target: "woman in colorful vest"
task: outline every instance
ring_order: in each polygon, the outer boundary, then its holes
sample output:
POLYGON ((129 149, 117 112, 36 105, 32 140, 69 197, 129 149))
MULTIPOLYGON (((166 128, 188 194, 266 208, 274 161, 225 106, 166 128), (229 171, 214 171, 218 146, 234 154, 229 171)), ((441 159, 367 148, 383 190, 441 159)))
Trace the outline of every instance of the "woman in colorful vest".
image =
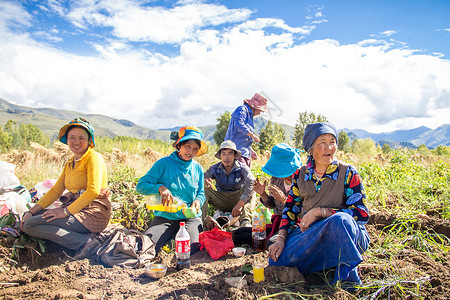
POLYGON ((100 244, 92 233, 101 233, 109 223, 111 212, 110 192, 107 187, 107 172, 105 163, 101 155, 93 149, 95 145, 94 128, 86 119, 78 117, 62 127, 59 132, 59 138, 61 142, 67 144, 74 155, 66 164, 59 178, 55 184, 30 210, 24 213, 21 223, 21 227, 24 232, 31 236, 49 240, 70 249, 80 249, 75 259, 81 259, 89 256, 100 244), (46 209, 58 199, 62 202, 61 207, 46 209), (64 193, 65 189, 69 192, 64 193))
POLYGON ((203 155, 208 149, 207 145, 203 142, 203 134, 201 130, 193 126, 187 126, 182 128, 177 132, 172 132, 171 139, 176 141, 173 144, 176 150, 169 156, 162 158, 155 162, 149 171, 142 177, 139 180, 136 187, 137 192, 144 195, 159 195, 162 205, 167 205, 173 202, 174 197, 178 198, 194 209, 196 213, 192 218, 188 218, 184 215, 182 210, 174 213, 163 211, 154 211, 154 218, 145 233, 150 236, 155 245, 156 252, 159 253, 161 247, 165 245, 170 239, 174 238, 180 227, 180 221, 184 221, 186 225, 186 229, 190 235, 191 249, 191 255, 200 249, 199 239, 199 234, 202 230, 201 207, 205 201, 204 184, 204 175, 203 170, 200 164, 192 159, 195 157, 203 155))
POLYGON ((308 154, 308 163, 295 172, 292 186, 284 208, 278 236, 275 243, 269 247, 269 265, 297 267, 299 271, 305 275, 313 274, 317 272, 330 274, 334 271, 330 284, 340 281, 342 287, 351 288, 362 283, 358 274, 357 266, 363 259, 361 255, 367 250, 369 243, 369 237, 365 227, 369 217, 368 210, 364 203, 365 195, 360 176, 355 167, 335 159, 334 155, 337 150, 337 133, 335 128, 332 124, 322 122, 307 125, 303 139, 303 145, 308 154), (295 227, 299 216, 301 219, 300 226, 295 227))

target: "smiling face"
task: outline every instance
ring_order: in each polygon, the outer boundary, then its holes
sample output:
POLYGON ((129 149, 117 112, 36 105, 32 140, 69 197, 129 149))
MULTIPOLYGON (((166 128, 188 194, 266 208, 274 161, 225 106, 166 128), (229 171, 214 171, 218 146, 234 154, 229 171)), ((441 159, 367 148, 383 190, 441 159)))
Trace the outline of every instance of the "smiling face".
POLYGON ((317 138, 314 142, 312 154, 316 164, 316 167, 321 167, 325 169, 332 163, 334 159, 334 155, 337 150, 337 144, 335 136, 331 134, 323 134, 317 138))
POLYGON ((230 149, 222 149, 220 152, 220 158, 224 167, 227 168, 229 168, 233 166, 236 157, 236 153, 234 150, 230 149))
POLYGON ((67 132, 67 146, 68 144, 70 150, 74 153, 75 159, 80 159, 84 154, 87 150, 91 141, 91 139, 89 135, 83 128, 77 126, 72 128, 67 132))
POLYGON ((189 140, 188 140, 180 146, 179 151, 179 157, 182 159, 186 161, 190 160, 195 157, 198 152, 200 148, 196 140, 191 140, 193 139, 189 140))

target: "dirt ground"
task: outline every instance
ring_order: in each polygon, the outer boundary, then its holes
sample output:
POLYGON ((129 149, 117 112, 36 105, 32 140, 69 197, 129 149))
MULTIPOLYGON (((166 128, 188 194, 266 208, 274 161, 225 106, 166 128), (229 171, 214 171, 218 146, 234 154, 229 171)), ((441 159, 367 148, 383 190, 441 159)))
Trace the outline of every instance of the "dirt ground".
MULTIPOLYGON (((192 268, 179 271, 175 269, 174 254, 162 251, 155 261, 169 266, 166 276, 158 280, 149 279, 141 269, 126 269, 119 267, 107 268, 91 259, 76 261, 71 258, 73 252, 50 246, 48 251, 39 256, 35 251, 22 249, 16 266, 7 262, 10 256, 13 239, 0 237, 0 299, 182 299, 258 299, 262 298, 285 299, 349 299, 362 298, 368 294, 361 291, 350 293, 338 288, 332 288, 325 285, 317 286, 310 277, 306 283, 304 278, 295 268, 284 268, 266 267, 265 272, 265 281, 254 283, 250 264, 254 261, 268 261, 267 252, 255 253, 249 249, 245 256, 237 258, 230 253, 216 261, 212 260, 205 250, 200 251, 191 258, 192 268), (243 287, 231 287, 224 280, 231 277, 243 277, 246 282, 243 287)), ((388 264, 384 263, 376 264, 377 258, 384 262, 387 254, 379 251, 360 265, 360 272, 363 282, 372 284, 390 272, 392 268, 406 270, 401 274, 411 274, 411 278, 423 278, 424 282, 419 291, 421 299, 450 299, 450 270, 449 261, 442 263, 435 260, 423 252, 410 251, 406 253, 400 253, 388 264)), ((383 227, 392 222, 391 217, 377 215, 372 218, 368 228, 373 244, 379 242, 380 231, 383 227)), ((425 224, 431 228, 441 228, 441 233, 449 237, 449 225, 428 217, 425 224)), ((393 289, 389 299, 415 299, 419 297, 403 295, 393 289)), ((388 299, 386 293, 381 299, 388 299)))

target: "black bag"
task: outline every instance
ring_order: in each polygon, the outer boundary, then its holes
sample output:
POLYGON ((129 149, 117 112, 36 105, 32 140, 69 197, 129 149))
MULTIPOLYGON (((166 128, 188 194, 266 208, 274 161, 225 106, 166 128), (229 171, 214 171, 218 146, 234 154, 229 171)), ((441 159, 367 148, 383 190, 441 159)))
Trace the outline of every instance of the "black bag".
POLYGON ((116 228, 110 235, 96 252, 99 262, 108 267, 117 266, 128 268, 142 268, 150 264, 156 255, 155 246, 150 237, 144 234, 123 228, 116 228))

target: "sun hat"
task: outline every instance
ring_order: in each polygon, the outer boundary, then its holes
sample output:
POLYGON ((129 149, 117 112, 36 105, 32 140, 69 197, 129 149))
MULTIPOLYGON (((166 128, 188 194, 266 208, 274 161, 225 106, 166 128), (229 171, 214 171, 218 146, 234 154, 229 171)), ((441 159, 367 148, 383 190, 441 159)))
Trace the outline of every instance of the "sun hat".
POLYGON ((89 121, 81 117, 77 117, 61 128, 59 132, 59 139, 62 143, 67 144, 67 132, 70 126, 78 126, 82 127, 88 131, 92 141, 89 146, 94 148, 95 144, 94 128, 89 121))
POLYGON ((308 153, 315 140, 320 136, 324 134, 331 134, 335 136, 337 143, 337 132, 335 127, 331 123, 325 122, 317 122, 319 123, 314 123, 306 125, 305 132, 303 138, 303 146, 304 148, 308 153))
POLYGON ((272 148, 270 157, 266 164, 262 167, 262 171, 266 173, 271 176, 279 178, 285 178, 294 174, 297 169, 301 167, 302 164, 300 154, 302 151, 294 148, 284 143, 279 143, 281 144, 277 144, 272 148))
POLYGON ((185 126, 176 131, 171 132, 170 139, 175 141, 172 145, 176 148, 179 143, 188 140, 192 139, 200 141, 201 145, 201 146, 196 155, 196 156, 200 156, 207 152, 208 148, 208 147, 204 141, 203 143, 203 133, 199 128, 192 126, 185 126))
POLYGON ((222 142, 219 149, 215 155, 216 158, 220 159, 220 153, 222 149, 230 149, 235 151, 236 155, 236 159, 238 159, 241 155, 241 151, 237 150, 236 146, 234 142, 230 140, 226 140, 222 142))
POLYGON ((250 99, 245 99, 244 102, 245 103, 249 105, 250 107, 258 109, 264 112, 268 112, 267 105, 267 99, 259 94, 258 93, 254 93, 256 94, 250 99))

